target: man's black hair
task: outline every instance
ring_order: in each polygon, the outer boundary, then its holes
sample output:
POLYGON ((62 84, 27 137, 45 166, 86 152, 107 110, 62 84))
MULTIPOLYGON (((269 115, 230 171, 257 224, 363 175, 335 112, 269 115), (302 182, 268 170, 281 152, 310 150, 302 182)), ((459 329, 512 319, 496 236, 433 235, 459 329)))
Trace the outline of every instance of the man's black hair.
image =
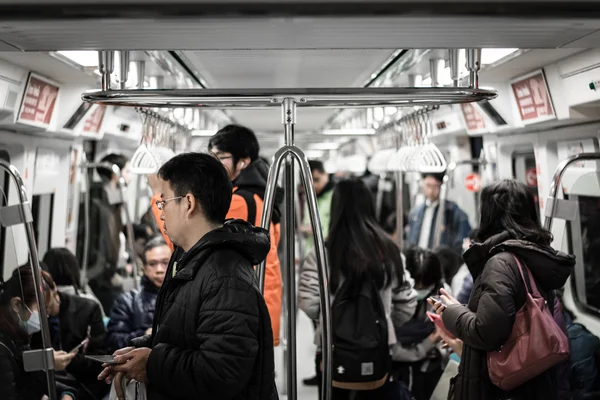
POLYGON ((218 131, 215 135, 210 138, 208 147, 210 152, 213 147, 217 147, 220 151, 232 153, 234 166, 240 159, 249 157, 253 163, 259 156, 260 147, 255 134, 251 129, 243 126, 230 124, 224 127, 218 131))
MULTIPOLYGON (((121 170, 124 168, 128 161, 126 157, 122 155, 113 153, 107 155, 101 159, 101 162, 112 164, 116 164, 121 170)), ((104 182, 112 180, 113 174, 112 170, 106 169, 108 168, 98 167, 97 170, 98 173, 104 182)))
POLYGON ((223 223, 230 206, 232 195, 232 185, 226 170, 219 160, 207 154, 195 153, 186 153, 175 156, 165 163, 158 172, 158 176, 163 180, 168 182, 173 191, 175 196, 184 196, 190 192, 199 202, 206 217, 210 222, 219 224, 223 223))
POLYGON ((325 173, 326 172, 324 166, 323 162, 322 162, 318 160, 311 160, 309 161, 309 165, 311 172, 313 172, 317 171, 321 173, 325 173))
POLYGON ((144 265, 147 263, 146 253, 151 250, 155 248, 164 246, 168 246, 163 236, 162 235, 158 235, 152 238, 146 243, 141 256, 142 261, 144 265))
POLYGON ((438 182, 442 183, 445 174, 443 173, 423 173, 421 176, 422 179, 424 179, 428 177, 432 177, 438 181, 438 182))

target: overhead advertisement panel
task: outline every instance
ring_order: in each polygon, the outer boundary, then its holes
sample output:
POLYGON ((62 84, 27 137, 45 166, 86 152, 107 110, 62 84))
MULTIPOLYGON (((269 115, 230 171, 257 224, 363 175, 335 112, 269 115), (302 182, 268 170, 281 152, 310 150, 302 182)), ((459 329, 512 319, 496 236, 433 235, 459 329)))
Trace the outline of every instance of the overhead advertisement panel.
POLYGON ((60 88, 59 84, 32 72, 30 72, 16 119, 16 122, 19 123, 44 129, 49 129, 58 96, 60 88))
POLYGON ((486 125, 484 118, 477 105, 473 103, 464 103, 460 105, 465 122, 465 126, 468 134, 473 135, 486 133, 489 131, 486 125))
POLYGON ((521 121, 526 125, 556 119, 555 111, 553 105, 549 89, 545 78, 544 71, 540 69, 529 74, 518 78, 511 81, 511 86, 520 116, 521 121))

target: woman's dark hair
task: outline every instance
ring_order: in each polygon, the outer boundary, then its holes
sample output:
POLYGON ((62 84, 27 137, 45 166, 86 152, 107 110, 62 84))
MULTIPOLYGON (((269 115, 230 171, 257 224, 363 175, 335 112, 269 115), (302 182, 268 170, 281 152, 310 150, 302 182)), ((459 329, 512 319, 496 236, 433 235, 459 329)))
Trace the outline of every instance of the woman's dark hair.
POLYGON ((378 288, 389 287, 392 282, 394 273, 399 284, 403 283, 403 266, 399 249, 378 224, 375 217, 374 202, 371 193, 362 180, 358 179, 341 180, 336 186, 332 197, 330 227, 327 245, 331 274, 330 279, 330 286, 333 293, 339 287, 342 277, 358 282, 369 278, 373 280, 378 288))
POLYGON ((442 285, 443 273, 442 266, 439 257, 434 252, 416 247, 412 247, 407 250, 405 254, 406 260, 406 267, 417 285, 424 287, 428 287, 434 285, 442 285))
POLYGON ((448 246, 443 245, 435 249, 435 253, 440 261, 442 268, 444 280, 449 284, 454 276, 458 271, 462 264, 462 257, 454 250, 448 246))
POLYGON ((74 286, 76 290, 81 290, 80 280, 81 280, 79 263, 75 255, 67 248, 53 248, 48 250, 44 256, 43 261, 45 268, 53 278, 55 283, 60 286, 74 286))
MULTIPOLYGON (((18 321, 18 317, 14 315, 14 311, 11 309, 10 300, 15 297, 20 298, 25 305, 30 305, 37 302, 32 269, 29 263, 15 269, 10 279, 4 283, 0 283, 0 332, 8 336, 14 340, 19 340, 25 343, 29 341, 28 333, 19 326, 18 321)), ((48 301, 51 288, 48 283, 48 273, 42 270, 42 287, 46 296, 45 300, 48 301)))
POLYGON ((521 239, 544 245, 549 245, 553 239, 551 233, 541 227, 535 204, 534 197, 524 184, 515 180, 506 179, 495 182, 484 188, 481 194, 481 221, 476 242, 482 242, 495 235, 507 231, 513 239, 521 239))

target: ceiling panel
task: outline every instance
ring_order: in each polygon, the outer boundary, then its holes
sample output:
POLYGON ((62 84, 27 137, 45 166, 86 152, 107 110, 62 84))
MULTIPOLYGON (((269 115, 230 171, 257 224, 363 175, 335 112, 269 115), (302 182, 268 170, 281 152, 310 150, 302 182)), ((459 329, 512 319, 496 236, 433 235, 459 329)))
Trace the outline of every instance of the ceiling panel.
MULTIPOLYGON (((395 50, 277 50, 203 51, 186 52, 185 57, 206 81, 211 88, 274 88, 307 87, 361 87, 372 73, 383 64, 395 50)), ((280 109, 270 110, 237 110, 231 111, 236 121, 250 127, 258 132, 282 132, 280 109)), ((297 109, 298 131, 312 131, 323 125, 332 113, 332 110, 308 109, 297 109)))
POLYGON ((323 87, 341 87, 362 86, 372 72, 381 66, 396 49, 383 50, 253 50, 231 51, 205 51, 185 52, 186 56, 212 88, 264 88, 323 87))
MULTIPOLYGON (((464 17, 405 17, 323 18, 204 19, 198 18, 179 19, 93 20, 35 21, 0 21, 0 39, 18 48, 28 51, 74 50, 91 49, 184 50, 269 49, 361 49, 480 47, 557 48, 571 43, 600 29, 600 20, 586 19, 551 19, 464 17)), ((598 41, 588 44, 598 47, 598 41)))

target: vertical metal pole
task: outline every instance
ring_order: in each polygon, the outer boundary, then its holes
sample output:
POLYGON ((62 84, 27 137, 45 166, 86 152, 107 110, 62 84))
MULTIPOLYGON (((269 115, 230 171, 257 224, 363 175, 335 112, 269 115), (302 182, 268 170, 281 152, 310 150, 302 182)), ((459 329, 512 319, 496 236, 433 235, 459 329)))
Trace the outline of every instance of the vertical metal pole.
POLYGON ((403 220, 404 216, 403 211, 403 172, 399 171, 395 171, 396 193, 396 232, 397 236, 396 240, 398 245, 401 250, 403 249, 404 221, 403 220))
POLYGON ((114 51, 98 51, 99 59, 99 70, 101 74, 102 80, 101 86, 103 91, 111 90, 111 75, 114 70, 114 51))
POLYGON ((448 182, 454 171, 456 167, 456 163, 451 163, 448 167, 446 173, 443 178, 443 182, 440 189, 439 203, 438 207, 438 211, 435 223, 434 237, 433 244, 433 250, 440 246, 441 242, 441 236, 444 224, 445 210, 445 204, 447 197, 448 186, 448 182))
POLYGON ((317 205, 316 194, 314 190, 310 169, 306 155, 302 151, 296 147, 291 147, 289 152, 297 158, 300 165, 300 171, 306 193, 306 197, 313 233, 319 278, 321 316, 323 368, 322 391, 322 400, 331 400, 332 360, 332 349, 333 351, 330 299, 329 285, 328 280, 328 268, 326 254, 325 244, 317 205))
POLYGON ((454 87, 459 87, 459 49, 449 49, 449 65, 451 77, 454 87))
POLYGON ((130 51, 119 51, 120 61, 120 87, 122 90, 126 89, 126 84, 128 80, 128 77, 130 69, 130 51))
POLYGON ((112 164, 112 170, 118 179, 117 184, 120 191, 122 200, 121 207, 124 211, 126 220, 125 225, 127 233, 127 246, 133 261, 133 274, 134 286, 137 290, 139 287, 139 278, 138 280, 139 272, 137 262, 137 254, 135 250, 134 243, 132 222, 128 207, 128 203, 126 197, 127 192, 126 191, 127 185, 120 169, 116 164, 112 164))
POLYGON ((431 87, 436 87, 440 85, 439 82, 439 61, 441 60, 435 59, 430 59, 430 69, 431 87))
MULTIPOLYGON (((288 385, 288 399, 293 400, 297 400, 296 329, 296 296, 295 239, 295 188, 294 159, 290 153, 286 159, 286 163, 284 175, 285 208, 286 214, 285 249, 285 267, 287 270, 287 279, 285 283, 286 291, 286 306, 288 314, 287 329, 289 335, 287 343, 288 345, 288 369, 287 373, 288 385)), ((282 117, 285 135, 285 146, 293 146, 294 142, 294 130, 296 107, 294 100, 289 98, 283 100, 282 109, 282 117)))
POLYGON ((145 73, 145 61, 137 61, 137 88, 140 89, 144 89, 145 73))
POLYGON ((91 201, 90 186, 90 179, 89 175, 90 171, 87 166, 87 161, 85 158, 85 151, 82 170, 86 187, 86 190, 84 198, 84 241, 82 261, 81 288, 85 294, 88 282, 87 275, 89 262, 88 262, 90 242, 90 205, 91 201))
MULTIPOLYGON (((33 222, 24 222, 25 227, 32 271, 32 275, 34 283, 36 296, 39 308, 42 342, 43 350, 52 349, 48 319, 42 288, 41 270, 35 240, 33 222)), ((16 168, 3 160, 0 160, 0 166, 8 172, 12 177, 15 183, 20 204, 21 221, 27 221, 25 207, 30 207, 27 198, 25 187, 19 172, 16 168)), ((42 351, 44 369, 46 373, 48 389, 48 395, 51 400, 57 399, 54 365, 54 358, 49 356, 52 352, 42 351)), ((30 210, 28 214, 32 214, 30 210)))
POLYGON ((479 88, 479 78, 478 74, 481 66, 481 49, 471 48, 466 50, 466 65, 469 72, 469 87, 474 88, 479 88))

